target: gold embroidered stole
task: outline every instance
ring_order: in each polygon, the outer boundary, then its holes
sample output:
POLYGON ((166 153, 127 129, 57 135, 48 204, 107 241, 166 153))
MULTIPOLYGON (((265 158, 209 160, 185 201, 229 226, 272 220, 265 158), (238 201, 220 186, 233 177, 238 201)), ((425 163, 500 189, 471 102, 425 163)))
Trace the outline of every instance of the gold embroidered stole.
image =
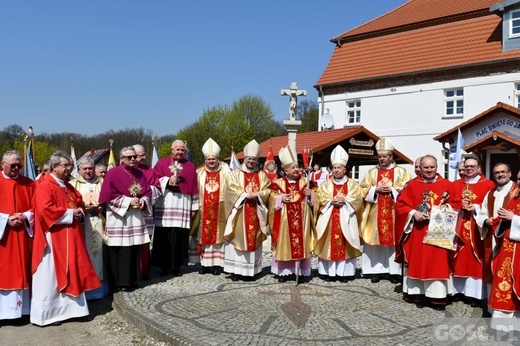
MULTIPOLYGON (((377 198, 377 226, 379 237, 380 245, 385 246, 394 246, 394 227, 395 213, 394 202, 391 194, 380 194, 377 198)), ((378 168, 377 185, 380 186, 392 186, 394 179, 394 169, 384 170, 378 168)))
POLYGON ((201 232, 200 243, 201 245, 216 244, 218 227, 219 225, 219 211, 220 181, 220 175, 218 171, 214 172, 206 171, 206 179, 204 189, 203 212, 201 222, 201 232))

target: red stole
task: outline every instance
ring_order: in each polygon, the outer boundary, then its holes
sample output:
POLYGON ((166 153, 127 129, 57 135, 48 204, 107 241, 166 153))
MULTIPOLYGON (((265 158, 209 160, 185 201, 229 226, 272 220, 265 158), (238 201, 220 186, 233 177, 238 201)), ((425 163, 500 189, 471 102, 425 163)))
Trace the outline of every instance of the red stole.
MULTIPOLYGON (((256 237, 257 233, 260 229, 260 225, 257 214, 257 199, 246 199, 243 207, 244 211, 243 215, 244 221, 247 250, 253 252, 256 250, 256 237)), ((252 172, 244 172, 244 189, 246 193, 254 193, 259 191, 260 181, 258 173, 252 172)))
POLYGON ((287 220, 281 220, 282 210, 277 210, 274 215, 273 228, 271 233, 273 244, 277 243, 282 221, 287 221, 289 236, 290 236, 291 256, 294 259, 300 259, 305 258, 304 249, 303 224, 302 202, 306 197, 304 191, 306 187, 304 184, 300 189, 299 181, 290 184, 285 176, 284 179, 286 188, 283 192, 278 184, 272 184, 271 189, 280 193, 281 194, 291 194, 291 202, 287 203, 283 203, 286 209, 286 216, 287 220))
MULTIPOLYGON (((493 250, 492 245, 492 236, 489 231, 484 240, 484 267, 483 280, 487 283, 491 283, 493 278, 492 269, 492 254, 493 250)), ((503 202, 502 207, 506 207, 510 202, 518 193, 518 184, 513 183, 509 192, 505 197, 503 202)), ((488 215, 493 216, 495 200, 494 191, 495 193, 496 187, 495 189, 490 190, 488 196, 488 215)))
MULTIPOLYGON (((510 240, 510 222, 504 225, 505 221, 501 221, 501 227, 507 226, 504 236, 497 238, 497 246, 498 252, 492 263, 493 269, 493 279, 489 301, 489 305, 492 309, 504 311, 520 311, 520 302, 519 298, 520 290, 520 259, 517 248, 518 242, 510 240)), ((508 208, 516 214, 514 215, 520 215, 520 199, 515 198, 508 204, 508 208)))
MULTIPOLYGON (((347 241, 343 234, 341 227, 340 218, 340 208, 333 207, 330 226, 331 230, 330 234, 331 248, 331 252, 330 256, 332 261, 344 260, 347 259, 347 255, 346 250, 347 241)), ((338 196, 346 196, 348 193, 348 188, 347 184, 339 185, 333 184, 334 188, 333 197, 338 196)))
MULTIPOLYGON (((382 246, 395 246, 394 235, 394 223, 395 215, 394 202, 391 194, 379 194, 377 198, 377 226, 380 244, 382 246)), ((394 169, 390 169, 386 170, 378 169, 377 185, 392 186, 394 178, 394 169)))
POLYGON ((201 220, 201 232, 200 243, 201 245, 216 244, 219 219, 219 215, 220 177, 219 171, 212 172, 206 171, 206 179, 204 193, 203 212, 201 220))

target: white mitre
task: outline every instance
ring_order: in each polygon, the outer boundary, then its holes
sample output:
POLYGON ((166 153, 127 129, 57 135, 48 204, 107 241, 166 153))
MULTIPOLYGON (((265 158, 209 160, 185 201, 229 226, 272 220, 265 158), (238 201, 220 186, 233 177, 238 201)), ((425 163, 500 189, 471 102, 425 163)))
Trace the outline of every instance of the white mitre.
POLYGON ((378 154, 390 154, 393 152, 394 148, 393 144, 392 143, 389 139, 382 137, 377 142, 375 146, 375 148, 378 154))
POLYGON ((260 151, 260 146, 254 139, 248 143, 244 148, 243 153, 244 153, 244 157, 254 157, 258 158, 260 155, 261 149, 260 151))
POLYGON ((202 152, 205 158, 206 157, 210 156, 217 157, 218 157, 221 150, 220 146, 211 138, 209 138, 204 144, 202 148, 202 152))
POLYGON ((297 156, 293 154, 292 149, 288 146, 286 147, 282 147, 280 150, 278 155, 280 160, 283 167, 284 168, 288 168, 292 166, 297 163, 297 156))
POLYGON ((344 166, 346 166, 349 158, 349 156, 345 150, 344 148, 339 145, 337 145, 331 153, 331 163, 332 165, 336 164, 340 164, 344 166))

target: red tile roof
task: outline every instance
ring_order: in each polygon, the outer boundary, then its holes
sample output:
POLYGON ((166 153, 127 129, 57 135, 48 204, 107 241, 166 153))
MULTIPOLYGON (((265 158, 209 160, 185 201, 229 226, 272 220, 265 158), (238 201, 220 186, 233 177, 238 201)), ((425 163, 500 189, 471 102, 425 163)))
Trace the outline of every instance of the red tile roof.
POLYGON ((394 28, 402 28, 414 24, 422 23, 443 18, 448 18, 454 16, 459 16, 462 14, 476 14, 480 12, 489 12, 489 8, 494 4, 499 2, 499 0, 410 0, 399 7, 375 19, 335 37, 334 39, 356 36, 378 31, 382 31, 394 28))
MULTIPOLYGON (((473 66, 494 61, 501 61, 509 59, 520 59, 520 50, 502 51, 502 36, 501 19, 499 15, 488 12, 489 15, 448 22, 433 22, 428 26, 395 32, 387 35, 372 36, 365 39, 352 41, 335 48, 327 67, 318 81, 317 85, 333 84, 421 72, 465 66, 473 66)), ((392 12, 349 32, 361 33, 361 27, 377 30, 391 26, 435 18, 435 16, 453 14, 463 10, 478 9, 477 3, 483 8, 487 8, 497 0, 466 0, 462 1, 432 0, 412 0, 392 12), (423 15, 416 17, 412 16, 415 10, 423 15), (386 15, 394 19, 389 20, 386 15)))
POLYGON ((505 111, 509 114, 520 119, 520 109, 511 105, 500 102, 499 101, 496 105, 471 118, 464 122, 450 129, 445 132, 440 134, 433 138, 435 140, 441 142, 449 142, 449 139, 455 137, 459 129, 463 130, 465 128, 471 126, 476 122, 478 122, 491 115, 500 111, 501 110, 505 111))
MULTIPOLYGON (((311 132, 297 134, 296 145, 296 150, 298 155, 301 155, 303 149, 311 149, 315 153, 328 148, 334 147, 341 142, 362 134, 376 142, 379 140, 379 137, 362 126, 350 126, 345 128, 311 132)), ((281 136, 275 137, 260 143, 261 153, 260 157, 264 159, 269 150, 269 146, 271 145, 275 156, 278 156, 278 153, 281 148, 288 145, 288 136, 281 136)), ((394 156, 398 162, 412 163, 412 161, 398 150, 394 150, 394 156)), ((239 160, 244 158, 243 152, 240 152, 235 155, 239 160)))
MULTIPOLYGON (((321 131, 309 132, 297 134, 296 147, 297 154, 301 154, 303 149, 310 149, 314 152, 321 150, 345 138, 351 137, 365 130, 364 126, 353 126, 340 129, 321 131)), ((288 135, 275 137, 260 143, 261 151, 261 157, 265 157, 269 150, 269 146, 272 145, 273 151, 275 156, 278 156, 278 153, 281 148, 288 145, 288 135)), ((237 159, 244 159, 243 152, 236 153, 237 159)), ((377 136, 369 132, 369 133, 373 135, 375 140, 378 140, 377 136)))

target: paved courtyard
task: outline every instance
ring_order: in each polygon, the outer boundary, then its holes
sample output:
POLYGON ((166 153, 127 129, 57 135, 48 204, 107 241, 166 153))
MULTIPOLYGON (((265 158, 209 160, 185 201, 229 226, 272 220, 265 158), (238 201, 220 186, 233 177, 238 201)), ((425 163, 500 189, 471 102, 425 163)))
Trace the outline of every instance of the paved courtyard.
POLYGON ((120 292, 114 296, 114 306, 124 317, 149 333, 157 339, 180 345, 390 345, 428 345, 434 342, 432 322, 438 318, 453 317, 471 318, 481 316, 481 310, 473 308, 461 302, 452 303, 443 311, 436 311, 427 307, 419 308, 402 300, 401 287, 384 280, 376 284, 362 277, 347 283, 322 281, 318 277, 314 269, 312 281, 296 286, 294 281, 279 283, 270 273, 270 254, 265 252, 263 272, 255 282, 232 281, 224 274, 216 276, 210 274, 200 275, 197 266, 190 266, 182 277, 161 277, 153 270, 151 281, 146 281, 144 287, 130 292, 120 292))

